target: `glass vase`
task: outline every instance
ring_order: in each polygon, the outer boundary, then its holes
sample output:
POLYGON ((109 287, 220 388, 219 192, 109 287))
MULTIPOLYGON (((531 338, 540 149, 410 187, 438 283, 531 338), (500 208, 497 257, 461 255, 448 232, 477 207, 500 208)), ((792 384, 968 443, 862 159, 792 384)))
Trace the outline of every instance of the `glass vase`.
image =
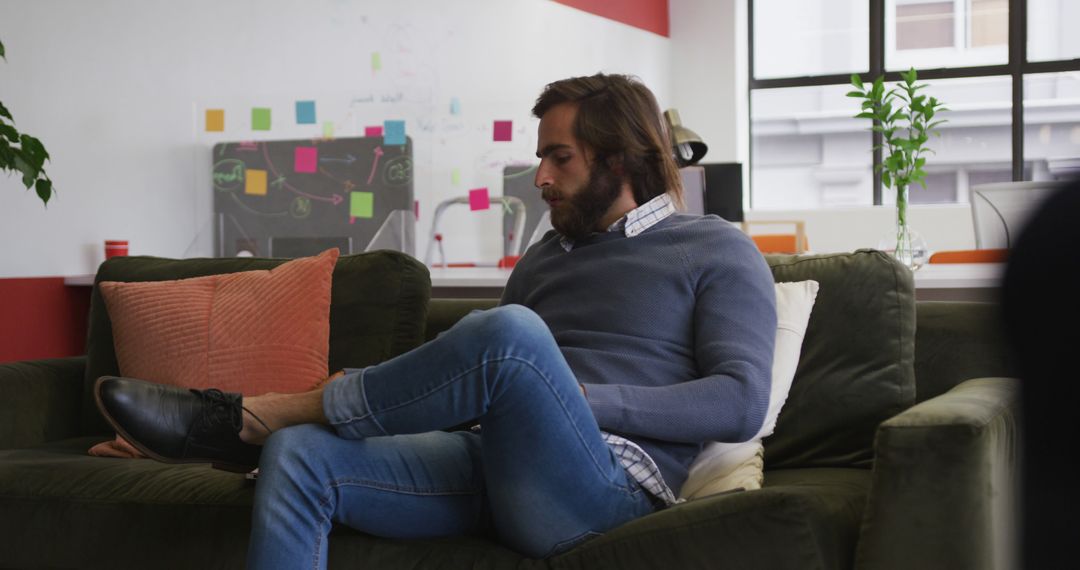
POLYGON ((909 226, 907 220, 908 186, 901 186, 896 189, 895 226, 894 231, 883 237, 879 243, 878 248, 890 254, 910 270, 915 271, 925 264, 928 257, 928 249, 924 240, 920 234, 909 226))

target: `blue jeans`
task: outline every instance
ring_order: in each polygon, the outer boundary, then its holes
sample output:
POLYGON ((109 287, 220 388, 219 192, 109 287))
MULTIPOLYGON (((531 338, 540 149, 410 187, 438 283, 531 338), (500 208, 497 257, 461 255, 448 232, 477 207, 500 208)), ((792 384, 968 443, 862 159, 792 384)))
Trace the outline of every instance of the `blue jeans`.
POLYGON ((262 452, 247 565, 251 568, 326 568, 328 535, 334 521, 379 537, 410 538, 471 534, 490 535, 529 557, 544 557, 562 552, 589 538, 653 511, 652 498, 627 474, 602 438, 596 421, 573 374, 544 322, 529 309, 513 305, 471 314, 433 341, 379 365, 351 372, 327 385, 322 403, 331 426, 303 425, 282 429, 271 436, 262 452), (481 431, 437 431, 479 420, 481 431))

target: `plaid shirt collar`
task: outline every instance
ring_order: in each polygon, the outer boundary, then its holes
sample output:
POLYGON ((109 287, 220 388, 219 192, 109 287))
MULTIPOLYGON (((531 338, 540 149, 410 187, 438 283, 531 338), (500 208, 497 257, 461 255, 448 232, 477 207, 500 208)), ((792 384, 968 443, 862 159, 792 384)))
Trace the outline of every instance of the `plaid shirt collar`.
MULTIPOLYGON (((652 199, 646 203, 632 210, 607 228, 607 232, 620 231, 627 237, 633 237, 645 231, 669 216, 676 211, 669 195, 665 193, 652 199)), ((563 249, 568 252, 573 249, 575 242, 564 236, 560 236, 560 243, 563 249)))

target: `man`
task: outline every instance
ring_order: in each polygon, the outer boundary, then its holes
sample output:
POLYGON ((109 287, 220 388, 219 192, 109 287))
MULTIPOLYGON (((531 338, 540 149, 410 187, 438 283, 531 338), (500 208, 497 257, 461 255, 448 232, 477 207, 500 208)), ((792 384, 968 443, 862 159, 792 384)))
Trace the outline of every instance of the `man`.
POLYGON ((644 84, 625 76, 601 74, 558 81, 545 87, 532 112, 540 119, 536 184, 550 207, 553 231, 528 251, 511 274, 499 308, 471 314, 437 339, 392 360, 361 370, 351 370, 310 393, 241 398, 211 390, 198 394, 131 380, 105 377, 96 389, 105 416, 144 450, 170 461, 210 461, 244 469, 254 465, 263 439, 248 562, 254 568, 326 566, 327 534, 335 521, 377 536, 402 537, 489 534, 530 557, 558 554, 591 537, 671 504, 704 441, 745 441, 759 430, 767 405, 776 321, 772 276, 750 239, 719 217, 675 214, 682 190, 657 103, 644 84), (190 431, 199 453, 177 451, 190 431), (438 431, 474 420, 480 425, 474 430, 438 431))

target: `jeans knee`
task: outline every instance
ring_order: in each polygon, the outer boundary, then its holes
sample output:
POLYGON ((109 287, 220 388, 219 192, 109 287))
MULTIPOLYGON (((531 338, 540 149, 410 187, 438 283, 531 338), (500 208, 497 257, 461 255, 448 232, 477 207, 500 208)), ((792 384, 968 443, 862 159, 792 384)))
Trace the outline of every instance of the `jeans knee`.
POLYGON ((303 466, 314 457, 310 450, 316 447, 316 440, 321 437, 325 437, 329 432, 326 428, 312 424, 306 424, 284 428, 273 433, 264 446, 260 460, 260 472, 273 471, 290 472, 297 467, 303 466))
POLYGON ((532 344, 546 340, 553 342, 550 331, 542 319, 530 309, 520 305, 506 305, 475 313, 469 316, 466 321, 472 339, 481 341, 488 346, 492 346, 523 341, 532 344))

